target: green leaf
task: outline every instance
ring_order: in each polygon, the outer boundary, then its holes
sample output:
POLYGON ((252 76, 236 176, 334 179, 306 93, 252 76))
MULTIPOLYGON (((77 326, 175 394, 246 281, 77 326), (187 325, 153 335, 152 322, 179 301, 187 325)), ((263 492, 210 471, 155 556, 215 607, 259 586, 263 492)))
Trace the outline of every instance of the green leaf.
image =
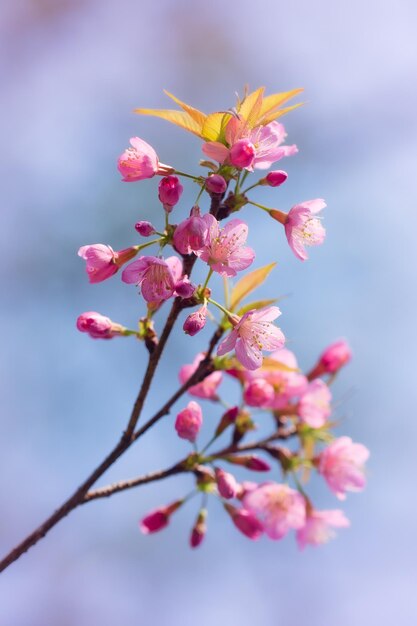
POLYGON ((187 112, 174 110, 162 109, 145 109, 142 108, 133 110, 136 114, 148 115, 162 118, 200 137, 201 137, 201 127, 187 112))
POLYGON ((269 274, 276 265, 275 262, 257 269, 247 274, 237 282, 232 292, 231 297, 230 310, 233 311, 240 302, 248 295, 264 282, 269 274))

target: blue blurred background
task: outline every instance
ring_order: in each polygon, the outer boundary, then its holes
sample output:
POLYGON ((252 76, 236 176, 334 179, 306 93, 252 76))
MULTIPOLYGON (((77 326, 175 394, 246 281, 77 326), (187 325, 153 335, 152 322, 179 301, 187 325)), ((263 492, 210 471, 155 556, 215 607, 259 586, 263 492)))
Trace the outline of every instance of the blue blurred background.
MULTIPOLYGON (((341 430, 371 448, 368 490, 348 498, 345 508, 353 526, 326 547, 299 552, 291 536, 281 542, 251 542, 236 532, 215 501, 209 508, 209 534, 200 550, 190 551, 186 543, 198 502, 180 511, 167 531, 148 539, 139 533, 136 522, 146 511, 190 489, 190 477, 174 478, 80 508, 2 576, 0 587, 0 626, 146 626, 209 626, 216 624, 310 626, 415 625, 417 621, 415 537, 417 510, 415 494, 416 456, 415 328, 417 71, 416 5, 412 0, 339 2, 297 0, 226 3, 217 1, 3 0, 1 7, 1 128, 2 144, 0 236, 2 253, 1 468, 0 548, 4 554, 57 506, 105 455, 120 434, 137 391, 145 361, 143 347, 132 341, 95 342, 76 332, 74 322, 80 312, 94 309, 132 327, 143 308, 133 289, 116 279, 89 287, 77 249, 85 243, 102 242, 119 249, 139 241, 132 225, 140 218, 163 223, 153 181, 122 185, 114 162, 133 134, 154 144, 162 161, 198 173, 199 141, 167 123, 132 115, 133 107, 166 107, 163 87, 206 111, 228 108, 245 83, 266 86, 269 93, 304 86, 307 105, 284 118, 291 143, 298 143, 300 154, 284 162, 290 178, 281 190, 262 189, 257 200, 285 210, 300 200, 324 196, 328 241, 303 264, 290 254, 280 227, 253 209, 241 214, 250 224, 250 243, 257 251, 257 267, 275 258, 279 263, 263 294, 283 294, 281 325, 303 366, 308 368, 325 345, 344 335, 351 342, 356 357, 335 386, 338 416, 346 419, 341 430)), ((105 476, 103 483, 166 466, 189 450, 173 434, 174 413, 105 476)), ((176 386, 174 371, 201 347, 200 340, 173 336, 145 412, 149 416, 176 386)), ((338 506, 331 495, 315 486, 318 507, 338 506)), ((185 207, 192 203, 197 190, 186 184, 185 207)), ((217 411, 205 403, 206 422, 217 419, 217 411)))

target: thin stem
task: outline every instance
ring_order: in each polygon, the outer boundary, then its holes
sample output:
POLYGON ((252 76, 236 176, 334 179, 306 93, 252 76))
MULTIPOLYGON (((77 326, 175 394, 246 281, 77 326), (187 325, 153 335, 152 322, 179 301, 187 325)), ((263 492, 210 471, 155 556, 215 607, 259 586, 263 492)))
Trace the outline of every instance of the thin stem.
POLYGON ((186 177, 194 180, 195 181, 200 181, 201 179, 201 177, 194 176, 177 170, 176 169, 174 173, 177 175, 186 177))
POLYGON ((258 181, 241 192, 242 194, 243 195, 244 195, 249 191, 259 186, 260 184, 260 182, 258 181))
POLYGON ((273 209, 271 209, 253 201, 249 200, 248 203, 261 209, 269 213, 273 209))
POLYGON ((207 276, 202 288, 203 293, 204 292, 208 285, 210 279, 213 273, 213 269, 211 268, 210 268, 207 276))
POLYGON ((233 318, 233 313, 228 310, 219 303, 211 298, 208 298, 208 301, 212 304, 219 308, 229 319, 232 318, 233 318))

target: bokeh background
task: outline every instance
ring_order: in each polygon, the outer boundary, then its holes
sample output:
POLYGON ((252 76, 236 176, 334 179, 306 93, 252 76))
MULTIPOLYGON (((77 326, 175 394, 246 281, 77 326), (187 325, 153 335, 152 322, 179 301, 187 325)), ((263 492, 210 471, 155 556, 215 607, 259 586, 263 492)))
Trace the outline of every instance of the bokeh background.
MULTIPOLYGON (((188 532, 199 503, 191 502, 164 533, 146 539, 138 532, 137 521, 146 511, 190 489, 190 479, 177 477, 80 508, 0 578, 0 626, 148 626, 209 626, 216 624, 310 626, 415 625, 417 621, 415 532, 417 519, 416 478, 416 280, 417 9, 414 0, 291 1, 225 2, 216 1, 4 0, 1 4, 1 190, 1 399, 0 546, 4 554, 67 497, 112 446, 124 426, 144 368, 144 350, 133 341, 94 342, 75 331, 74 320, 83 310, 98 310, 132 327, 142 308, 134 289, 116 279, 90 287, 76 249, 85 243, 106 242, 119 249, 139 241, 132 225, 140 218, 163 223, 153 181, 132 185, 121 184, 114 161, 132 135, 139 135, 154 145, 163 161, 197 173, 200 142, 167 123, 131 114, 135 106, 164 107, 163 87, 206 111, 228 108, 245 83, 266 86, 269 93, 304 86, 307 105, 284 118, 290 142, 299 144, 300 154, 284 162, 290 178, 281 190, 262 189, 257 200, 286 210, 300 200, 325 196, 328 241, 303 264, 290 254, 279 225, 250 208, 242 215, 250 223, 250 242, 257 251, 257 266, 275 258, 279 263, 263 294, 283 294, 281 324, 303 367, 309 367, 323 347, 341 335, 350 339, 356 358, 336 383, 335 396, 344 431, 371 448, 368 490, 348 498, 345 508, 353 526, 326 547, 299 552, 291 536, 281 542, 251 542, 236 532, 215 501, 209 508, 209 535, 199 551, 188 550, 188 532)), ((189 449, 173 435, 173 414, 106 475, 103 483, 166 466, 189 449)), ((177 367, 191 359, 202 343, 178 334, 172 338, 145 413, 149 415, 175 387, 177 367)), ((332 508, 336 501, 318 485, 312 487, 319 507, 332 508)), ((195 197, 196 189, 188 184, 182 216, 195 197)), ((206 421, 216 420, 219 412, 206 404, 206 421)))

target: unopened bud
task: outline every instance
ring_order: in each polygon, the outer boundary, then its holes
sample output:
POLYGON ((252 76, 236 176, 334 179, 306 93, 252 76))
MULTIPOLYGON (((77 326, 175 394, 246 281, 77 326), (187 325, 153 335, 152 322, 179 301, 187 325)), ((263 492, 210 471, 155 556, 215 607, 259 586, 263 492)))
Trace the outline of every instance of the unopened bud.
POLYGON ((230 473, 226 472, 220 468, 216 468, 215 471, 216 479, 218 490, 221 496, 226 499, 231 499, 236 497, 239 491, 239 485, 234 476, 230 473))
POLYGON ((227 182, 222 176, 217 174, 213 174, 206 178, 205 182, 205 186, 208 192, 212 194, 222 194, 226 192, 227 186, 227 182))
POLYGON ((256 540, 260 538, 263 532, 262 524, 259 521, 251 512, 245 509, 235 507, 228 503, 224 503, 224 507, 230 516, 236 528, 251 540, 256 540))
POLYGON ((233 145, 230 151, 229 158, 232 165, 240 169, 245 168, 251 167, 255 157, 255 146, 247 139, 240 139, 233 145))
POLYGON ((203 329, 206 323, 207 310, 207 306, 203 305, 200 309, 190 314, 186 319, 183 326, 183 329, 185 333, 191 336, 195 335, 203 329))
POLYGON ((198 403, 194 401, 190 401, 186 408, 181 411, 177 416, 175 424, 175 428, 179 437, 185 439, 191 442, 194 442, 201 428, 203 421, 202 410, 198 403))
POLYGON ((267 185, 273 187, 277 187, 283 184, 287 179, 288 175, 285 171, 281 170, 275 170, 277 171, 272 171, 268 173, 266 177, 259 181, 259 184, 263 185, 267 185))
POLYGON ((142 236, 147 237, 153 235, 156 231, 153 225, 148 221, 140 221, 135 224, 135 230, 142 236))
POLYGON ((183 191, 183 188, 178 178, 178 177, 170 175, 163 178, 161 180, 158 187, 159 192, 158 196, 160 201, 163 205, 166 212, 171 212, 173 208, 178 202, 180 198, 183 191))
POLYGON ((183 504, 184 500, 178 500, 165 507, 161 507, 153 511, 143 518, 139 525, 143 534, 149 534, 157 532, 163 529, 169 524, 170 516, 183 504))
POLYGON ((208 514, 206 509, 201 509, 199 513, 196 521, 192 530, 190 538, 190 547, 194 548, 198 547, 204 539, 205 535, 207 531, 206 519, 208 514))
POLYGON ((234 424, 239 412, 239 407, 236 406, 229 409, 223 414, 215 432, 216 437, 220 436, 230 425, 234 424))

